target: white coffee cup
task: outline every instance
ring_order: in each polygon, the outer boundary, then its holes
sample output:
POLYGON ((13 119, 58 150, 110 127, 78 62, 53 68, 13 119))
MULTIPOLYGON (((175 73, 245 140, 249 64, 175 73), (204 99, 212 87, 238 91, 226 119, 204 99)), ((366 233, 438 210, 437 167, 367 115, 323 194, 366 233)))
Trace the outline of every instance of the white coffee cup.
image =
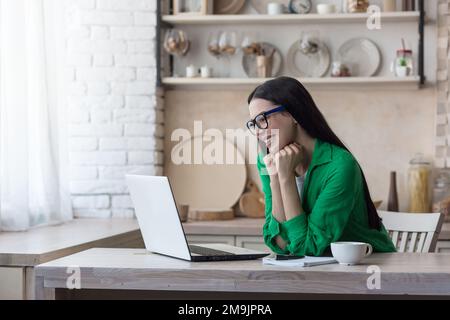
POLYGON ((209 67, 205 65, 201 67, 201 77, 204 78, 209 78, 211 75, 211 71, 210 67, 209 67))
POLYGON ((284 9, 283 4, 275 2, 269 2, 267 6, 267 13, 270 15, 277 15, 282 14, 284 13, 284 9))
POLYGON ((320 14, 331 14, 336 12, 336 8, 334 4, 318 4, 317 7, 317 13, 320 14))
POLYGON ((362 259, 367 257, 371 255, 373 251, 373 249, 371 245, 367 243, 357 242, 335 242, 331 244, 331 250, 334 258, 342 265, 355 265, 359 263, 362 259))
POLYGON ((192 64, 186 67, 186 77, 191 78, 192 78, 196 77, 198 73, 198 69, 193 65, 192 64))

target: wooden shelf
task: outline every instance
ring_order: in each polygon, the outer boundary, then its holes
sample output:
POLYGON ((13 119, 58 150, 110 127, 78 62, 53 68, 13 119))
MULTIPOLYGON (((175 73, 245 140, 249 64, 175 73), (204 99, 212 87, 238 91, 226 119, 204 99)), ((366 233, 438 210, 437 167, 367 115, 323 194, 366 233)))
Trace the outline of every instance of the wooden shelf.
MULTIPOLYGON (((418 89, 420 78, 417 76, 405 77, 407 78, 385 77, 356 77, 334 78, 330 77, 320 78, 298 78, 304 85, 310 88, 325 88, 354 89, 355 87, 380 88, 397 90, 401 88, 406 89, 418 89)), ((168 77, 163 79, 163 84, 169 87, 183 88, 188 89, 241 88, 246 88, 259 85, 268 80, 268 78, 184 78, 168 77)))
MULTIPOLYGON (((178 15, 164 15, 161 21, 173 25, 182 25, 235 24, 288 24, 311 23, 365 23, 370 16, 368 13, 356 13, 352 14, 340 13, 323 15, 317 14, 311 14, 301 15, 297 14, 269 15, 261 15, 257 14, 251 15, 246 14, 238 15, 200 15, 196 16, 178 15)), ((404 22, 419 22, 420 12, 412 11, 414 12, 389 12, 381 13, 381 22, 393 22, 397 23, 404 22)))

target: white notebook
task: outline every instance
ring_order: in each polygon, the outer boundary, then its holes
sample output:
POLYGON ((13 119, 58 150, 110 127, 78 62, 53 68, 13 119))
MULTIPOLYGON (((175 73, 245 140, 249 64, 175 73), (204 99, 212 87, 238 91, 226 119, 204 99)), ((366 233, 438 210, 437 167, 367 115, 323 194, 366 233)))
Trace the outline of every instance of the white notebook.
POLYGON ((334 257, 320 257, 306 256, 302 258, 297 259, 283 260, 276 260, 274 256, 268 256, 263 258, 263 264, 272 265, 291 267, 308 267, 320 265, 337 263, 334 257))

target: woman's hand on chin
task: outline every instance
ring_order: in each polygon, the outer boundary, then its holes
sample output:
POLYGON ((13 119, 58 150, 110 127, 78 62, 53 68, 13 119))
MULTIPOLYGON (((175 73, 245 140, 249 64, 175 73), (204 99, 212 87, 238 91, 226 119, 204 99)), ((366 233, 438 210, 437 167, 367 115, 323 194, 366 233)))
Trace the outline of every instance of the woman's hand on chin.
POLYGON ((304 158, 304 152, 302 147, 296 143, 293 143, 286 146, 277 153, 273 155, 274 162, 280 179, 287 178, 291 176, 295 176, 295 169, 303 162, 304 158))
POLYGON ((267 154, 263 159, 264 162, 266 167, 267 172, 269 176, 277 176, 277 168, 274 159, 274 155, 272 154, 267 154))

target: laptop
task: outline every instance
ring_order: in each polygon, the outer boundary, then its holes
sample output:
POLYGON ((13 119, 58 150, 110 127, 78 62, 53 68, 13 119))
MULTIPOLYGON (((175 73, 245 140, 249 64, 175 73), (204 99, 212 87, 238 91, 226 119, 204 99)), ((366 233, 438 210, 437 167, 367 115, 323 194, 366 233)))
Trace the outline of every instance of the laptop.
POLYGON ((183 227, 179 216, 178 211, 170 183, 168 177, 162 177, 138 175, 127 175, 126 178, 138 222, 144 241, 147 250, 158 254, 190 261, 194 262, 207 261, 253 260, 269 255, 269 253, 223 244, 188 244, 183 227))

